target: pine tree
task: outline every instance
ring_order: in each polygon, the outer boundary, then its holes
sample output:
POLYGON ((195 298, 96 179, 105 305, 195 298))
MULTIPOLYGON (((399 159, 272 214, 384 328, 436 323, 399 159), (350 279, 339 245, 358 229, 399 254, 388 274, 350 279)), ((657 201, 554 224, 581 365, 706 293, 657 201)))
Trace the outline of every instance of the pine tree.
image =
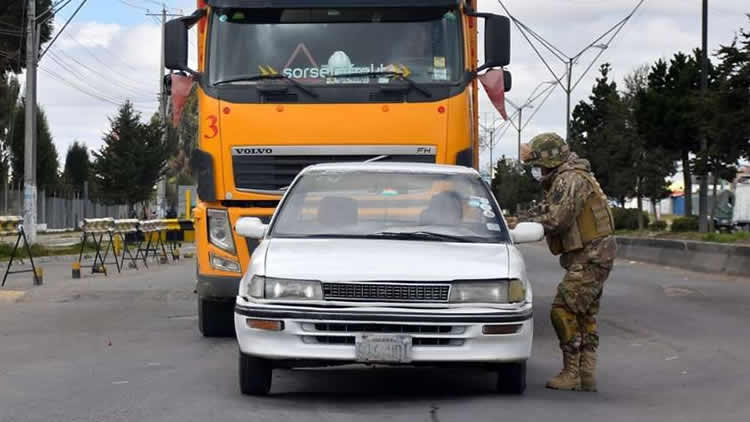
MULTIPOLYGON (((59 165, 58 154, 51 135, 46 115, 41 107, 37 106, 37 141, 36 170, 37 174, 36 181, 38 190, 54 190, 58 184, 58 171, 59 165)), ((24 134, 25 104, 22 104, 16 108, 14 115, 14 128, 10 142, 11 164, 13 183, 23 183, 24 175, 25 134, 24 134)))
POLYGON ((492 190, 502 209, 514 214, 519 205, 523 206, 533 201, 542 199, 542 185, 531 176, 531 166, 525 165, 519 165, 517 161, 512 161, 503 156, 497 163, 494 177, 491 184, 492 190))
POLYGON ((75 141, 68 149, 66 156, 63 174, 63 179, 66 184, 70 185, 73 191, 79 193, 83 191, 84 183, 89 180, 89 175, 90 161, 87 148, 85 144, 75 141))
POLYGON ((110 119, 111 130, 103 137, 104 144, 99 151, 92 152, 95 159, 92 165, 100 194, 103 200, 110 203, 125 203, 129 205, 147 201, 152 196, 156 182, 164 174, 168 149, 161 139, 163 131, 161 120, 153 119, 147 124, 140 122, 140 114, 133 109, 133 104, 128 101, 119 108, 117 117, 110 119))

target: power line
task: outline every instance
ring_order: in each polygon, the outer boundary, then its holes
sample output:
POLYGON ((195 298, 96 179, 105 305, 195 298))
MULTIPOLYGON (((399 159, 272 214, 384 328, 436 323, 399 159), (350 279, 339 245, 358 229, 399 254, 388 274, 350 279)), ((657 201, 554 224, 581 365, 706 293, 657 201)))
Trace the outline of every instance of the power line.
POLYGON ((595 39, 575 55, 569 56, 560 49, 539 34, 527 25, 512 15, 502 0, 498 0, 500 5, 550 73, 566 94, 567 105, 566 112, 566 137, 570 133, 570 104, 572 91, 576 89, 596 62, 610 46, 614 40, 646 0, 639 0, 635 7, 626 16, 595 39), (559 77, 531 39, 532 37, 551 53, 566 66, 566 73, 559 77), (573 67, 583 55, 592 48, 596 48, 600 50, 574 83, 572 76, 573 67), (561 81, 566 78, 566 85, 561 81))

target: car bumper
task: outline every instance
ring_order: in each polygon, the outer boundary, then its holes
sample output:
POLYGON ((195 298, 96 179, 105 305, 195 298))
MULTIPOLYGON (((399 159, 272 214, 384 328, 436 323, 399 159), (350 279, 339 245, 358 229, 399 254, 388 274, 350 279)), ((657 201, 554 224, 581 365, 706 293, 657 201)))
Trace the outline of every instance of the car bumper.
POLYGON ((533 320, 531 308, 515 311, 464 313, 440 310, 436 311, 405 309, 391 309, 382 311, 330 310, 301 310, 288 307, 256 307, 237 304, 235 308, 235 326, 240 350, 246 354, 281 361, 323 361, 335 363, 346 363, 357 362, 354 343, 360 334, 404 335, 410 337, 412 342, 411 363, 483 363, 526 361, 530 357, 533 337, 533 320), (247 319, 283 321, 283 328, 280 332, 249 328, 247 319), (483 334, 484 325, 502 325, 515 330, 512 334, 483 334))

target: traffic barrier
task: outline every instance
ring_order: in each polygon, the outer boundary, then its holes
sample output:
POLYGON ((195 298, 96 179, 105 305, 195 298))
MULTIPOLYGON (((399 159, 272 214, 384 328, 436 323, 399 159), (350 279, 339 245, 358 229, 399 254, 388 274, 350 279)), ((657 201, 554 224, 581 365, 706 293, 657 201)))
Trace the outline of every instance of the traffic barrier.
POLYGON ((166 260, 167 254, 163 239, 167 226, 164 220, 146 220, 138 222, 139 231, 143 233, 146 243, 146 247, 142 248, 139 246, 136 257, 142 256, 143 261, 145 266, 148 267, 147 260, 150 253, 153 252, 153 256, 159 259, 159 262, 163 264, 166 260), (159 251, 161 251, 161 256, 159 256, 159 251))
POLYGON ((89 237, 94 240, 95 250, 95 256, 91 268, 92 274, 101 272, 107 275, 106 265, 113 262, 106 262, 110 250, 113 252, 114 262, 119 273, 121 269, 117 254, 115 250, 113 237, 114 223, 114 218, 97 218, 93 219, 83 219, 79 225, 83 233, 78 262, 80 265, 86 243, 89 237), (102 247, 105 236, 107 236, 109 241, 104 250, 104 255, 102 255, 102 247))
POLYGON ((24 219, 19 216, 0 216, 0 235, 17 235, 15 244, 12 251, 4 276, 1 287, 5 285, 8 275, 13 274, 32 272, 34 276, 34 285, 42 285, 41 267, 38 272, 33 260, 33 256, 22 225, 24 219), (21 240, 23 240, 25 250, 32 266, 31 270, 19 270, 11 271, 17 249, 21 240))
MULTIPOLYGON (((129 244, 129 235, 137 233, 138 229, 139 220, 135 219, 119 219, 114 221, 114 225, 113 234, 115 242, 115 251, 116 256, 121 248, 120 264, 124 266, 125 260, 130 261, 129 266, 138 270, 137 263, 138 258, 133 256, 130 251, 129 244)), ((136 250, 141 246, 136 236, 136 250)))

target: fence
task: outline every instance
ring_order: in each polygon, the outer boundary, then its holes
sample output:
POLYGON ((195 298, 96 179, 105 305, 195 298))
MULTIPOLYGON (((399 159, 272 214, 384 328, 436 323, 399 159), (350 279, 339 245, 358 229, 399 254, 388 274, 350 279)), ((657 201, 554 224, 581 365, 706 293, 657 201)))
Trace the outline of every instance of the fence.
MULTIPOLYGON (((48 229, 63 229, 76 228, 79 222, 84 218, 95 218, 110 217, 118 219, 128 218, 128 205, 106 205, 86 200, 79 194, 72 194, 68 197, 60 197, 49 195, 43 190, 38 192, 37 203, 38 210, 37 223, 48 229)), ((14 187, 3 191, 0 197, 0 210, 3 215, 23 215, 23 190, 14 187)))

